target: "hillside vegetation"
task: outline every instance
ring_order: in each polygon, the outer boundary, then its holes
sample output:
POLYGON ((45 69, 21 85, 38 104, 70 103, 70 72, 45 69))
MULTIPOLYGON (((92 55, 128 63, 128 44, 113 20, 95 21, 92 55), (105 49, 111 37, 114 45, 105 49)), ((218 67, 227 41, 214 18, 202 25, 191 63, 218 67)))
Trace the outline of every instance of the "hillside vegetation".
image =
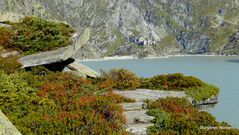
POLYGON ((70 26, 62 23, 59 23, 51 21, 47 21, 43 19, 32 17, 26 17, 21 20, 21 21, 16 23, 10 22, 5 22, 5 24, 8 24, 12 26, 8 27, 4 27, 0 28, 0 43, 4 48, 9 49, 14 49, 20 51, 25 54, 31 54, 39 52, 48 51, 56 49, 60 47, 63 47, 71 44, 71 42, 70 38, 72 35, 74 31, 70 26))
POLYGON ((112 69, 112 70, 108 72, 104 72, 103 77, 104 78, 110 82, 113 86, 113 88, 121 90, 132 90, 138 88, 142 88, 156 90, 177 91, 185 91, 187 95, 197 102, 203 101, 208 99, 219 94, 219 90, 220 89, 215 86, 208 84, 204 82, 203 81, 191 76, 184 76, 183 74, 179 73, 163 75, 158 75, 151 78, 140 78, 133 73, 125 69, 112 69))
POLYGON ((168 98, 164 99, 159 99, 155 101, 147 101, 148 114, 153 116, 156 118, 153 120, 154 126, 148 127, 148 134, 153 135, 159 135, 163 134, 170 135, 186 135, 191 134, 214 135, 218 134, 219 135, 225 134, 226 135, 237 135, 239 134, 239 130, 235 129, 221 129, 223 130, 217 129, 205 129, 208 127, 219 127, 217 126, 225 127, 229 126, 227 123, 223 122, 221 123, 216 121, 215 117, 214 117, 210 114, 209 113, 204 111, 200 111, 193 107, 186 99, 176 98, 168 98))
MULTIPOLYGON (((197 78, 185 76, 181 74, 161 75, 151 78, 139 78, 133 73, 125 69, 115 69, 103 73, 102 77, 94 79, 86 78, 82 78, 69 73, 54 72, 50 71, 44 67, 35 67, 30 71, 25 71, 17 61, 17 57, 10 57, 6 58, 0 58, 0 108, 3 112, 18 129, 23 134, 87 134, 126 134, 125 127, 126 120, 123 114, 123 109, 120 103, 129 103, 135 101, 115 94, 110 90, 116 89, 123 90, 141 88, 159 88, 162 90, 181 90, 186 91, 190 90, 203 99, 218 93, 218 89, 213 93, 215 87, 210 87, 204 91, 200 89, 206 84, 197 78)), ((155 101, 147 101, 148 114, 156 118, 153 120, 154 126, 148 128, 148 134, 215 134, 219 133, 224 134, 238 134, 239 131, 235 129, 227 130, 213 129, 215 130, 204 130, 200 127, 223 126, 230 126, 226 123, 217 122, 211 114, 204 112, 200 112, 185 99, 171 98, 166 99, 159 99, 155 101)), ((187 94, 195 99, 195 95, 187 94)))
MULTIPOLYGON (((140 78, 135 74, 125 69, 113 69, 109 71, 103 72, 101 77, 97 78, 83 78, 73 74, 69 73, 56 72, 50 71, 44 66, 31 67, 31 69, 21 69, 22 65, 18 62, 19 56, 10 56, 6 58, 0 58, 0 108, 3 112, 23 135, 40 134, 73 134, 77 135, 86 134, 116 134, 122 135, 127 134, 125 127, 126 121, 121 103, 130 103, 135 101, 133 100, 113 93, 113 89, 124 90, 133 90, 139 88, 143 88, 157 90, 170 90, 185 91, 188 96, 194 100, 198 101, 202 101, 219 94, 219 89, 200 80, 191 76, 185 76, 179 73, 164 75, 158 75, 151 78, 140 78)), ((23 55, 56 49, 70 44, 70 37, 74 31, 72 28, 65 24, 48 21, 32 17, 26 17, 17 23, 9 22, 5 22, 5 24, 10 24, 10 27, 0 28, 0 51, 5 49, 10 50, 19 50, 23 55)), ((169 98, 165 99, 159 99, 155 101, 147 101, 148 114, 155 116, 154 125, 148 129, 148 134, 219 134, 238 134, 239 130, 202 130, 201 127, 208 126, 228 126, 228 124, 217 122, 213 116, 205 112, 201 112, 196 109, 185 99, 178 99, 169 98)))
POLYGON ((0 108, 3 112, 18 129, 23 134, 66 134, 70 133, 75 134, 124 134, 125 132, 124 128, 125 120, 122 107, 117 104, 124 102, 133 102, 135 101, 112 93, 110 84, 105 81, 101 81, 99 82, 79 77, 68 73, 52 72, 43 67, 37 67, 31 71, 27 71, 19 68, 16 58, 10 57, 11 58, 4 59, 0 58, 0 65, 6 64, 10 64, 12 68, 16 68, 14 72, 13 69, 9 70, 8 67, 0 66, 0 108))
POLYGON ((7 20, 18 21, 23 15, 33 15, 41 18, 58 20, 67 22, 72 25, 75 29, 80 31, 86 27, 92 27, 92 36, 90 42, 86 48, 85 57, 90 58, 104 56, 127 55, 139 55, 139 57, 164 55, 173 54, 210 54, 237 55, 239 52, 238 42, 239 38, 238 34, 239 4, 239 0, 151 0, 122 0, 103 0, 95 1, 73 0, 68 1, 58 0, 43 1, 41 0, 28 0, 24 1, 14 0, 1 0, 0 5, 0 20, 7 20))

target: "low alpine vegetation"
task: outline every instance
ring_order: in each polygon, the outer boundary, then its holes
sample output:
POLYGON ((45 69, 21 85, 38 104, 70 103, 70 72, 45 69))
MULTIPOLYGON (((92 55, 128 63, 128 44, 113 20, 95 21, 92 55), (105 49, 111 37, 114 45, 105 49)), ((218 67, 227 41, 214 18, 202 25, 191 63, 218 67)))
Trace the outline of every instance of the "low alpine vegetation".
MULTIPOLYGON (((69 73, 52 72, 43 67, 36 67, 29 71, 25 71, 24 69, 16 70, 16 72, 12 72, 13 69, 10 70, 3 66, 0 66, 0 108, 3 112, 18 129, 23 134, 66 134, 70 133, 75 134, 125 134, 124 124, 125 126, 125 118, 123 115, 123 108, 118 104, 125 102, 134 102, 134 100, 117 95, 111 92, 112 88, 107 81, 92 81, 92 79, 82 78, 69 73)), ((6 63, 5 59, 0 61, 0 65, 6 63)), ((15 63, 16 63, 15 59, 9 58, 15 63)))
POLYGON ((200 111, 193 107, 186 99, 182 98, 167 98, 165 99, 159 99, 155 101, 147 101, 148 114, 155 117, 156 118, 152 121, 154 124, 154 126, 149 127, 147 131, 149 135, 154 134, 154 135, 163 134, 178 135, 178 134, 182 135, 193 134, 207 134, 211 135, 220 133, 225 134, 239 134, 239 130, 233 129, 223 130, 219 129, 211 130, 207 129, 207 127, 229 126, 228 124, 224 122, 220 123, 221 122, 216 121, 215 117, 208 113, 203 111, 200 111))
POLYGON ((25 17, 19 22, 18 23, 6 22, 4 23, 12 25, 10 26, 12 27, 4 28, 0 28, 0 45, 1 45, 6 49, 14 49, 20 51, 25 54, 30 54, 44 51, 48 51, 56 49, 60 47, 63 47, 71 44, 71 42, 70 38, 74 32, 74 30, 68 25, 61 23, 50 21, 46 21, 46 20, 34 17, 25 17))

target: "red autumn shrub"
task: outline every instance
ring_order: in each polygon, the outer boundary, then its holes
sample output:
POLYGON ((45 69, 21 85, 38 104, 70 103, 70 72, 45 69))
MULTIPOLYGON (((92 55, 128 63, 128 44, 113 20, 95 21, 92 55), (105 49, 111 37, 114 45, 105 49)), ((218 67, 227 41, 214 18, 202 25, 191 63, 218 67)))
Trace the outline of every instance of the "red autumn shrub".
POLYGON ((59 83, 49 83, 44 85, 43 85, 39 93, 37 94, 41 97, 50 96, 56 96, 56 98, 60 97, 61 96, 66 96, 66 88, 64 87, 65 86, 59 83))
POLYGON ((113 80, 112 80, 109 79, 105 80, 99 83, 98 86, 99 89, 105 89, 112 90, 114 85, 114 84, 113 80))
POLYGON ((8 48, 12 48, 11 41, 11 39, 14 34, 14 30, 10 29, 11 28, 0 27, 0 45, 7 49, 8 48))
POLYGON ((128 89, 133 89, 131 90, 135 89, 140 86, 140 81, 138 77, 133 73, 126 69, 113 69, 104 77, 107 79, 109 79, 113 81, 114 83, 114 88, 121 90, 128 89))
POLYGON ((104 96, 108 99, 112 100, 116 103, 126 103, 124 102, 128 103, 135 102, 135 100, 133 99, 129 99, 131 98, 124 97, 120 95, 115 94, 112 92, 107 92, 107 93, 102 96, 104 96))

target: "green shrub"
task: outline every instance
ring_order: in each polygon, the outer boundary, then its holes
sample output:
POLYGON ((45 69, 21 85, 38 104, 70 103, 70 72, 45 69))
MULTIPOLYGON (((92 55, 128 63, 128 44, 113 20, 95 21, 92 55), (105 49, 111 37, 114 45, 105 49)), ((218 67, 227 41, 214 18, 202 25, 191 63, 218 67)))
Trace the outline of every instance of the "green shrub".
POLYGON ((237 129, 213 129, 209 130, 202 130, 202 133, 200 134, 207 135, 239 135, 239 130, 237 129))
POLYGON ((58 73, 49 72, 46 74, 38 74, 40 70, 35 70, 38 71, 14 73, 8 75, 1 71, 0 72, 0 108, 20 131, 23 134, 101 134, 124 134, 125 132, 124 126, 125 122, 125 119, 123 115, 123 108, 117 103, 126 102, 133 102, 131 99, 125 98, 107 91, 98 93, 101 89, 96 85, 87 79, 77 77, 71 74, 65 73, 58 73))
POLYGON ((178 73, 174 73, 176 74, 159 75, 152 78, 141 79, 141 86, 139 87, 145 88, 157 90, 183 90, 189 88, 196 88, 204 85, 204 83, 200 80, 194 77, 190 76, 183 76, 185 75, 178 73))
POLYGON ((156 118, 152 121, 154 124, 154 126, 149 127, 147 131, 149 135, 150 134, 160 134, 169 132, 171 134, 202 134, 202 127, 207 127, 222 126, 223 124, 216 121, 215 117, 214 117, 210 114, 206 112, 200 111, 193 107, 186 99, 182 98, 168 98, 164 99, 159 99, 155 101, 147 101, 147 108, 149 109, 147 113, 148 114, 155 117, 156 118))
POLYGON ((206 100, 212 97, 213 96, 217 96, 219 92, 219 88, 216 87, 212 85, 207 84, 203 84, 205 85, 197 88, 190 88, 185 90, 187 95, 191 97, 195 100, 197 101, 201 101, 206 100))
POLYGON ((106 79, 111 80, 112 80, 114 84, 114 88, 121 90, 136 89, 140 84, 139 78, 133 73, 129 71, 126 69, 112 69, 105 77, 106 79))
POLYGON ((52 50, 69 45, 71 44, 71 40, 69 39, 74 31, 70 26, 66 25, 66 24, 53 22, 44 20, 39 18, 31 17, 25 17, 18 23, 10 23, 15 31, 13 35, 12 33, 8 34, 7 32, 4 33, 7 33, 5 37, 7 36, 10 37, 6 42, 7 46, 12 48, 17 49, 25 53, 26 54, 30 54, 39 52, 52 50))
POLYGON ((183 74, 177 73, 175 74, 160 75, 150 78, 141 78, 140 83, 141 81, 141 88, 144 88, 156 90, 172 90, 185 91, 187 95, 196 101, 203 101, 212 97, 213 96, 217 96, 219 92, 219 88, 216 87, 212 85, 210 85, 194 77, 190 76, 184 76, 183 74))
POLYGON ((46 110, 51 111, 53 111, 56 106, 55 106, 53 101, 43 98, 38 97, 36 94, 37 90, 32 88, 21 78, 21 74, 16 73, 16 74, 7 75, 0 71, 0 79, 1 77, 0 86, 0 107, 1 109, 19 130, 23 133, 27 133, 29 134, 31 130, 30 126, 34 126, 32 122, 39 120, 40 114, 45 112, 46 110))
POLYGON ((7 74, 16 73, 14 72, 20 71, 22 66, 18 61, 18 57, 10 56, 11 57, 3 58, 0 57, 0 70, 2 70, 7 74))

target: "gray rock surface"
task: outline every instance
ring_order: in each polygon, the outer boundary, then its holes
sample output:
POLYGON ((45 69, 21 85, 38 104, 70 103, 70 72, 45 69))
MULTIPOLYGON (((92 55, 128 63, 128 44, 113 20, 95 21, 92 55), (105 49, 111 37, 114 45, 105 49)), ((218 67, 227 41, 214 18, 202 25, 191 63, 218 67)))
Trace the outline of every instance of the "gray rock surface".
POLYGON ((9 120, 2 112, 0 109, 0 135, 21 135, 21 134, 18 130, 9 120))
MULTIPOLYGON (((8 20, 17 21, 24 16, 31 15, 38 16, 43 18, 64 21, 70 24, 80 32, 86 27, 92 27, 92 35, 85 49, 90 52, 79 58, 92 58, 92 53, 95 58, 105 56, 123 55, 134 54, 144 50, 150 52, 146 55, 151 55, 155 56, 167 54, 190 53, 190 54, 201 53, 216 53, 229 54, 238 53, 239 48, 237 43, 231 44, 229 38, 238 31, 239 9, 239 4, 238 0, 163 0, 93 0, 89 1, 81 0, 8 0, 0 0, 0 20, 4 21, 8 20)), ((75 56, 81 56, 81 54, 75 56)))
POLYGON ((100 74, 84 65, 77 62, 74 62, 66 66, 72 71, 76 71, 74 72, 85 75, 89 77, 95 78, 100 77, 100 74))
POLYGON ((61 48, 51 51, 44 52, 31 55, 28 55, 19 59, 19 62, 24 66, 21 68, 31 67, 36 66, 49 64, 53 63, 62 62, 66 60, 72 56, 73 54, 72 50, 70 46, 65 47, 61 48))
POLYGON ((51 64, 61 63, 61 67, 63 63, 63 69, 64 67, 63 71, 66 72, 71 72, 77 75, 84 77, 91 77, 95 78, 100 76, 100 74, 94 71, 86 66, 83 65, 78 62, 73 62, 76 61, 72 58, 76 53, 79 50, 87 43, 90 37, 90 29, 88 28, 86 28, 83 33, 79 36, 78 34, 74 34, 72 38, 71 39, 73 40, 73 44, 66 47, 64 47, 51 51, 43 52, 26 56, 19 59, 19 61, 23 66, 22 68, 37 66, 42 65, 47 65, 49 66, 51 64), (68 61, 70 62, 65 62, 68 61))
POLYGON ((127 121, 126 130, 127 131, 130 133, 138 135, 146 135, 147 127, 152 126, 154 125, 150 122, 155 118, 146 114, 147 110, 146 109, 146 105, 143 101, 147 99, 151 100, 155 100, 159 98, 174 97, 186 97, 185 93, 184 92, 170 91, 160 91, 145 89, 137 89, 137 90, 117 91, 116 90, 114 91, 113 92, 122 96, 130 98, 135 100, 137 102, 133 103, 125 103, 121 104, 125 111, 124 110, 124 114, 125 116, 127 121))
POLYGON ((191 101, 193 105, 199 106, 200 105, 211 105, 215 104, 219 102, 218 97, 218 95, 215 95, 205 100, 201 101, 194 101, 196 100, 191 101))
POLYGON ((186 96, 185 92, 179 91, 162 91, 156 90, 142 89, 138 89, 136 90, 120 91, 114 91, 115 93, 126 97, 131 98, 136 100, 136 102, 140 102, 144 101, 148 99, 153 100, 155 100, 159 98, 173 97, 177 97, 181 98, 182 97, 186 97, 186 96))
POLYGON ((152 119, 153 121, 154 117, 150 116, 145 113, 148 111, 144 110, 134 110, 132 111, 125 111, 124 114, 126 118, 127 122, 127 124, 143 123, 150 123, 152 119))
POLYGON ((0 24, 0 29, 2 27, 11 28, 12 26, 7 24, 1 23, 0 24))
MULTIPOLYGON (((155 118, 146 114, 147 110, 146 109, 146 104, 143 102, 146 100, 155 100, 160 98, 175 97, 181 98, 186 97, 192 104, 197 105, 201 105, 214 104, 218 102, 218 97, 214 96, 206 100, 200 102, 196 102, 196 103, 190 98, 186 96, 185 92, 179 91, 161 91, 157 90, 141 89, 137 89, 137 90, 117 91, 118 90, 113 91, 113 92, 122 96, 130 98, 135 100, 137 102, 131 103, 125 103, 121 104, 124 109, 124 114, 126 118, 127 121, 126 130, 130 133, 138 135, 146 135, 147 127, 152 126, 154 125, 150 122, 155 118)), ((203 110, 202 108, 201 111, 203 110)), ((214 128, 216 127, 211 127, 214 128)))
POLYGON ((89 39, 90 35, 90 29, 88 28, 80 35, 75 34, 72 38, 73 42, 73 44, 66 47, 64 47, 51 51, 44 52, 30 55, 20 58, 19 61, 23 66, 23 68, 35 66, 44 65, 54 63, 61 62, 65 61, 75 55, 76 51, 80 49, 82 46, 86 44, 89 39))
POLYGON ((126 103, 122 104, 123 109, 126 111, 141 110, 145 108, 146 108, 146 104, 143 102, 136 102, 132 103, 126 103))
POLYGON ((154 125, 151 123, 142 123, 140 124, 128 124, 127 127, 126 131, 133 134, 138 135, 146 135, 147 134, 146 130, 147 132, 147 127, 152 126, 154 125))
POLYGON ((9 57, 10 56, 16 56, 20 54, 18 51, 10 51, 12 52, 6 51, 2 51, 4 52, 0 52, 0 57, 5 58, 9 57))
POLYGON ((189 33, 185 34, 182 34, 177 37, 177 42, 178 40, 179 45, 181 45, 186 53, 193 54, 195 53, 199 54, 203 54, 207 52, 208 52, 209 49, 208 49, 210 38, 209 38, 206 36, 199 33, 189 33))

